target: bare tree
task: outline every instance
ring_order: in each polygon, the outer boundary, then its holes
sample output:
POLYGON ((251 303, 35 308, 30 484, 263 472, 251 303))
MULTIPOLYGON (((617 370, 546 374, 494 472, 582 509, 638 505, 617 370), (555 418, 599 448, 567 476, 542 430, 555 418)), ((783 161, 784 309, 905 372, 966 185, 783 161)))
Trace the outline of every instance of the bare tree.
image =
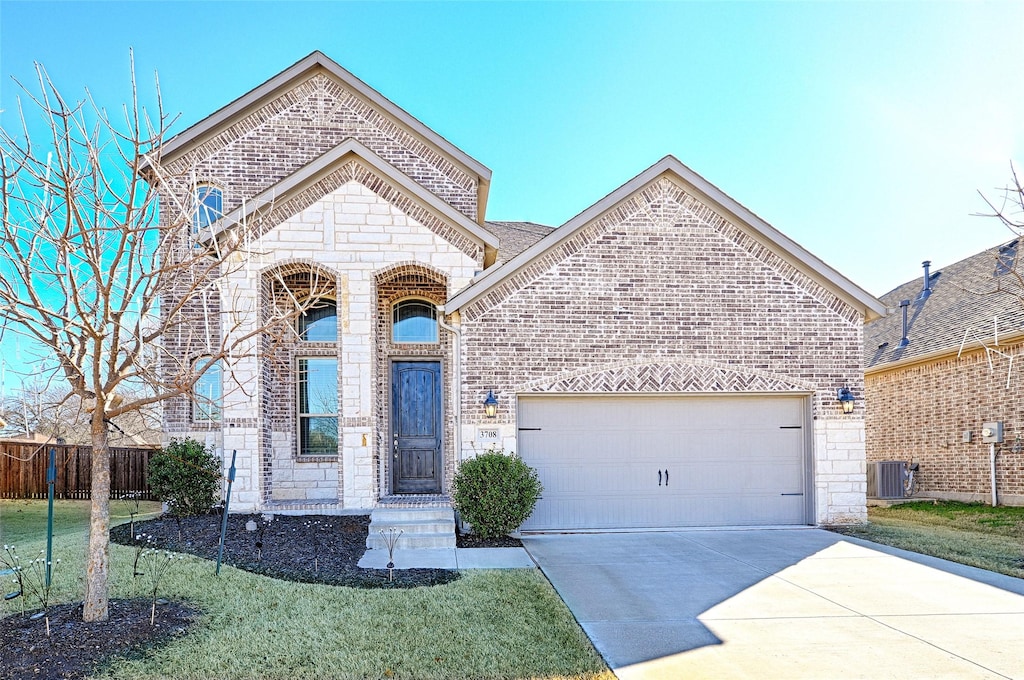
POLYGON ((94 102, 87 90, 83 100, 73 102, 63 98, 43 68, 37 64, 35 88, 21 85, 27 105, 19 101, 21 131, 0 130, 0 217, 0 328, 21 335, 46 349, 48 357, 36 369, 47 380, 59 380, 88 416, 89 434, 93 448, 91 516, 86 571, 83 619, 90 622, 108 618, 110 426, 119 416, 144 410, 172 398, 189 395, 196 381, 213 366, 229 366, 255 353, 258 343, 292 325, 291 321, 306 305, 299 299, 257 312, 251 298, 226 301, 226 278, 246 268, 260 215, 234 221, 224 217, 205 230, 196 218, 197 204, 178 191, 165 191, 158 207, 160 185, 189 186, 190 178, 163 176, 158 154, 171 122, 163 111, 157 82, 155 118, 140 105, 132 66, 132 98, 114 117, 94 102), (27 110, 45 122, 43 138, 33 141, 27 110))
MULTIPOLYGON (((3 397, 0 403, 0 417, 5 423, 0 429, 0 437, 45 437, 47 442, 86 445, 91 445, 91 415, 88 409, 89 404, 63 386, 56 385, 48 386, 27 378, 19 391, 3 397)), ((160 445, 161 437, 159 404, 152 403, 138 410, 125 412, 115 421, 109 421, 110 444, 120 446, 160 445)), ((143 396, 128 394, 134 400, 143 396)))
POLYGON ((995 271, 1002 276, 988 277, 970 285, 971 291, 984 295, 999 293, 1012 295, 1024 304, 1024 272, 1019 267, 1019 254, 1021 250, 1018 239, 1024 235, 1024 184, 1016 166, 1011 162, 1011 182, 997 192, 997 198, 991 200, 984 192, 978 191, 981 197, 988 207, 990 211, 974 215, 998 219, 1016 239, 1000 247, 996 254, 995 271))

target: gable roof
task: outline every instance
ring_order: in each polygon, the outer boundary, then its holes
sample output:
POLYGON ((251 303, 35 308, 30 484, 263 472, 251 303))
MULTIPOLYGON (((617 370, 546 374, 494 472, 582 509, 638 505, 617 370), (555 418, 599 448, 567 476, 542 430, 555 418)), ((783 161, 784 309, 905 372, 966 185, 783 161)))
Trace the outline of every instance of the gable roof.
POLYGON ((498 253, 498 263, 506 262, 531 246, 554 230, 554 227, 529 222, 517 221, 487 221, 483 226, 489 231, 497 236, 500 241, 500 247, 498 253))
POLYGON ((324 154, 244 203, 238 208, 215 222, 203 236, 208 240, 260 211, 284 202, 292 196, 316 183, 349 161, 355 158, 388 179, 409 196, 478 243, 492 249, 498 249, 499 239, 380 157, 355 139, 349 138, 324 154))
MULTIPOLYGON (((479 214, 483 216, 491 173, 489 169, 402 109, 364 82, 319 51, 314 51, 277 75, 166 141, 160 148, 161 161, 170 161, 193 146, 229 127, 264 102, 272 100, 317 71, 326 73, 362 97, 453 162, 479 178, 479 214)), ((140 169, 144 173, 151 168, 147 158, 140 169)))
POLYGON ((922 299, 923 275, 905 283, 880 298, 892 312, 888 317, 873 321, 865 327, 864 351, 866 372, 884 370, 958 352, 961 346, 977 348, 980 341, 991 342, 997 331, 1000 338, 1024 335, 1024 289, 1013 265, 1001 274, 995 274, 1001 254, 1011 266, 1020 254, 1015 241, 985 250, 930 274, 931 294, 922 299), (903 300, 908 300, 908 345, 900 347, 902 337, 902 315, 899 304, 903 300))
POLYGON ((886 308, 881 302, 741 205, 670 154, 665 157, 504 264, 487 270, 475 279, 473 283, 451 298, 446 307, 454 310, 468 305, 573 235, 604 213, 662 176, 669 176, 700 200, 711 206, 731 222, 742 228, 781 256, 798 269, 864 314, 866 321, 885 315, 886 308))

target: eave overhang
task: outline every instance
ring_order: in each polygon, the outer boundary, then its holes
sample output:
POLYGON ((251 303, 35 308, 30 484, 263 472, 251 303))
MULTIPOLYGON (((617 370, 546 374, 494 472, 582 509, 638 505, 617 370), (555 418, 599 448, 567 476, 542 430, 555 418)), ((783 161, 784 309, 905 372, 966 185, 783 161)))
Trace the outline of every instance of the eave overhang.
POLYGON ((915 366, 958 357, 964 353, 971 353, 989 350, 998 352, 1003 347, 1024 342, 1024 330, 1010 335, 1000 335, 997 340, 994 336, 982 338, 971 338, 960 346, 943 348, 910 357, 902 360, 885 362, 864 368, 864 375, 879 375, 893 371, 902 370, 915 366))

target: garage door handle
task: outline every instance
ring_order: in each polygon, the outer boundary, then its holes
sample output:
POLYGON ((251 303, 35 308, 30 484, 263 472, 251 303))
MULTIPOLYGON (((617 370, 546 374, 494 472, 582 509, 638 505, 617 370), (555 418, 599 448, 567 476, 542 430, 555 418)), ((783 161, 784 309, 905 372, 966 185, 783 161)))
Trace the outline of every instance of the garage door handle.
POLYGON ((665 471, 665 486, 667 487, 669 484, 669 473, 667 469, 665 471))
POLYGON ((662 473, 660 469, 658 471, 658 482, 659 488, 662 484, 662 473))
POLYGON ((799 493, 783 493, 780 495, 785 496, 802 496, 805 494, 801 492, 799 493))

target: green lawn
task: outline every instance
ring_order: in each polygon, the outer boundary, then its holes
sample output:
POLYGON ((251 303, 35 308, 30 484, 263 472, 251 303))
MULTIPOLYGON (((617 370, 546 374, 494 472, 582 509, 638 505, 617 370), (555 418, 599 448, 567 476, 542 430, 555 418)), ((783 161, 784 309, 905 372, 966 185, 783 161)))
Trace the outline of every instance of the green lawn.
MULTIPOLYGON (((175 562, 160 595, 193 603, 205 612, 201 622, 187 634, 158 649, 112 663, 100 677, 121 678, 312 678, 558 678, 614 680, 612 676, 549 583, 535 570, 471 571, 455 582, 441 586, 403 590, 367 590, 285 582, 225 567, 216 578, 212 562, 188 556, 175 562)), ((86 518, 78 509, 62 508, 69 525, 78 516, 78 531, 67 530, 55 539, 55 555, 63 560, 54 577, 59 601, 81 598, 86 518)), ((4 501, 0 503, 0 524, 7 543, 14 535, 26 540, 17 547, 23 556, 45 545, 45 502, 4 501), (32 528, 40 520, 35 503, 42 505, 41 532, 32 528)), ((125 597, 135 594, 131 576, 133 550, 112 544, 112 596, 125 597)), ((4 615, 20 610, 5 603, 4 615)))
POLYGON ((915 501, 886 508, 878 507, 869 508, 869 524, 862 527, 843 528, 839 532, 884 544, 946 559, 1017 577, 1024 578, 1024 507, 992 507, 987 505, 950 502, 915 501))
MULTIPOLYGON (((0 543, 20 545, 26 541, 45 540, 48 504, 46 500, 18 500, 0 499, 0 543)), ((90 500, 62 500, 54 502, 54 535, 59 536, 78 533, 87 530, 90 510, 90 500)), ((116 525, 130 520, 129 506, 124 502, 116 500, 110 504, 111 524, 116 525)), ((160 503, 152 501, 141 501, 139 505, 140 514, 136 516, 136 520, 152 518, 160 513, 160 503)))

